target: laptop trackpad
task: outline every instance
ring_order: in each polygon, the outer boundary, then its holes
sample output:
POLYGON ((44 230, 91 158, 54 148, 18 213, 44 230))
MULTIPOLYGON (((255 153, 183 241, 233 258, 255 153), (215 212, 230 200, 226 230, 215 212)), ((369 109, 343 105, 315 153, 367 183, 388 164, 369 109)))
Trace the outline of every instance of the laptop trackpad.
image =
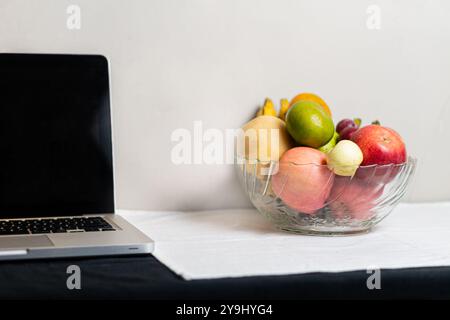
POLYGON ((21 248, 49 247, 53 247, 54 245, 46 235, 40 235, 38 236, 9 236, 0 238, 0 249, 21 248))

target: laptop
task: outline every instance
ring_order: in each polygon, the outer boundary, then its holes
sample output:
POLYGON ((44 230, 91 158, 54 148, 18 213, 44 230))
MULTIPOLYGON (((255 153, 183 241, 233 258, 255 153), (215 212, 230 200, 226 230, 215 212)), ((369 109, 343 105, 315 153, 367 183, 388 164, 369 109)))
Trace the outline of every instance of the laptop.
POLYGON ((0 53, 0 260, 7 260, 87 256, 144 254, 152 252, 154 245, 152 240, 115 213, 115 209, 109 75, 109 66, 106 58, 98 55, 24 54, 0 53))

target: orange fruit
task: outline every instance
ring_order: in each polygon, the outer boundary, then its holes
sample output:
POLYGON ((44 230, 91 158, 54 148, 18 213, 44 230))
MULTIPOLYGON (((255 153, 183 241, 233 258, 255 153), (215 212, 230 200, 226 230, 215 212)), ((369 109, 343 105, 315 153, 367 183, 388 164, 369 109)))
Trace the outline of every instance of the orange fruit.
POLYGON ((292 99, 290 103, 290 107, 294 105, 296 102, 301 101, 312 101, 318 103, 330 117, 332 116, 330 108, 328 106, 322 98, 315 94, 311 93, 301 93, 296 96, 292 99))

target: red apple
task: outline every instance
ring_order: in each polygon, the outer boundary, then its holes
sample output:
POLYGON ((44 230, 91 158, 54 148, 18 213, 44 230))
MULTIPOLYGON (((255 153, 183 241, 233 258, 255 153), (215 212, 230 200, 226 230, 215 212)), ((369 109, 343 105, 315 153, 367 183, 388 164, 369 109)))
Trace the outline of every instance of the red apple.
POLYGON ((312 214, 323 207, 332 187, 334 175, 327 167, 325 154, 319 150, 307 147, 296 147, 284 153, 279 162, 279 166, 277 174, 272 177, 272 188, 276 195, 282 199, 285 204, 294 209, 303 213, 312 214))
POLYGON ((391 164, 398 164, 406 162, 407 154, 405 145, 400 135, 392 129, 378 125, 368 125, 358 130, 352 135, 351 140, 359 146, 363 154, 363 162, 360 164, 363 166, 376 164, 380 165, 391 164))
POLYGON ((372 217, 374 213, 372 209, 376 206, 378 199, 382 196, 384 188, 383 184, 374 183, 367 181, 346 177, 336 176, 334 182, 333 186, 327 201, 329 207, 337 218, 343 218, 348 216, 358 220, 366 220, 372 217))

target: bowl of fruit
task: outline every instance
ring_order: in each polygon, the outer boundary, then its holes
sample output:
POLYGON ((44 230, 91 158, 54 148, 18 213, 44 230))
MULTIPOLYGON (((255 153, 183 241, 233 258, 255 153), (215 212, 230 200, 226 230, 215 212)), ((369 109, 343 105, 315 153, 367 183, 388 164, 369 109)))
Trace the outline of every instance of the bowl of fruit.
POLYGON ((297 95, 291 102, 281 99, 280 112, 276 112, 271 100, 267 99, 255 118, 244 125, 238 138, 236 164, 240 180, 253 205, 280 229, 303 234, 318 235, 342 235, 366 232, 386 217, 396 206, 404 195, 415 171, 417 160, 407 154, 405 143, 399 134, 393 129, 383 126, 377 121, 363 126, 360 119, 343 119, 334 125, 329 107, 319 96, 310 93, 297 95))

